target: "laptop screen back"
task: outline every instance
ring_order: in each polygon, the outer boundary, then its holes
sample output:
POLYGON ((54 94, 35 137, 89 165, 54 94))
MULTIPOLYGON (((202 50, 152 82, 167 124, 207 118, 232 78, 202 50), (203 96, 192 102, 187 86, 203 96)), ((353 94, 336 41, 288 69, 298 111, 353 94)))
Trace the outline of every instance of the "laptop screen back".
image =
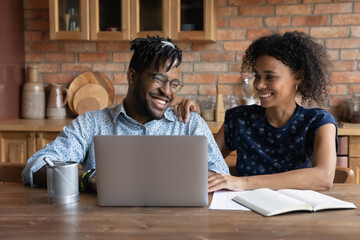
POLYGON ((207 138, 204 136, 94 136, 94 142, 95 146, 96 172, 98 202, 100 206, 206 206, 208 201, 207 182, 207 138))

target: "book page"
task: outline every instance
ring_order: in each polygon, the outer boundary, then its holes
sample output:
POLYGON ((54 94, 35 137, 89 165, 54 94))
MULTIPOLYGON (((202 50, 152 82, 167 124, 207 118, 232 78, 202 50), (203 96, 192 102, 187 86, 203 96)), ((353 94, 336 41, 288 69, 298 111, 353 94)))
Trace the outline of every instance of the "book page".
POLYGON ((217 191, 213 193, 213 195, 211 203, 209 207, 209 209, 216 210, 236 210, 249 211, 251 210, 233 201, 232 198, 233 198, 239 194, 240 192, 229 191, 221 190, 222 191, 217 191))
POLYGON ((267 188, 261 188, 263 189, 258 189, 251 191, 244 191, 239 193, 233 200, 265 216, 271 216, 287 212, 303 210, 310 211, 312 210, 312 207, 306 203, 303 202, 267 188))
POLYGON ((291 197, 295 198, 299 200, 307 203, 313 207, 313 211, 321 210, 325 209, 356 208, 356 206, 352 203, 344 201, 338 199, 315 191, 309 190, 304 190, 286 189, 282 189, 277 191, 278 192, 291 197))

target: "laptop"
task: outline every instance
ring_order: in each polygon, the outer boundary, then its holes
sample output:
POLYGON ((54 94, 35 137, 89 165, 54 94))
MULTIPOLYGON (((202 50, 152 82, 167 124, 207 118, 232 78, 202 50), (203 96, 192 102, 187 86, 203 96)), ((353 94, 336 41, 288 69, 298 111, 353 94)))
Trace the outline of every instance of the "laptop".
POLYGON ((207 155, 208 144, 206 136, 95 136, 94 138, 96 169, 97 193, 98 201, 99 206, 207 206, 208 202, 208 187, 207 178, 208 174, 207 155))

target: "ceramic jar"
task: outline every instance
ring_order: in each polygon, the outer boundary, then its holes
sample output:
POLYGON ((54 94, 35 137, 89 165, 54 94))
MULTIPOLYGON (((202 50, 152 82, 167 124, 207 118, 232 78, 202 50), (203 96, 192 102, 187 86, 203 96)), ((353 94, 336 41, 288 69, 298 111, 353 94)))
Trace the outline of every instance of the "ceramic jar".
POLYGON ((45 93, 43 85, 40 81, 39 76, 39 71, 38 66, 29 66, 27 73, 27 81, 23 84, 22 91, 22 105, 21 114, 22 118, 33 119, 41 119, 45 118, 45 93))

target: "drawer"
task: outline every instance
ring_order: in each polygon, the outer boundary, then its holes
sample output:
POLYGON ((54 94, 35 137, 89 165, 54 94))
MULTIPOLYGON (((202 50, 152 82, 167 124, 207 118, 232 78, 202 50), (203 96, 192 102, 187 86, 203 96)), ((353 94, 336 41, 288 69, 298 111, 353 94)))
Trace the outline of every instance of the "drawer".
POLYGON ((339 156, 338 155, 337 160, 336 166, 344 167, 348 168, 348 157, 346 156, 339 156))
POLYGON ((360 137, 356 136, 350 136, 349 139, 349 156, 352 157, 360 157, 360 137))
POLYGON ((348 139, 350 138, 347 136, 339 136, 338 139, 338 150, 337 155, 345 155, 347 156, 349 152, 348 150, 349 148, 348 139))

